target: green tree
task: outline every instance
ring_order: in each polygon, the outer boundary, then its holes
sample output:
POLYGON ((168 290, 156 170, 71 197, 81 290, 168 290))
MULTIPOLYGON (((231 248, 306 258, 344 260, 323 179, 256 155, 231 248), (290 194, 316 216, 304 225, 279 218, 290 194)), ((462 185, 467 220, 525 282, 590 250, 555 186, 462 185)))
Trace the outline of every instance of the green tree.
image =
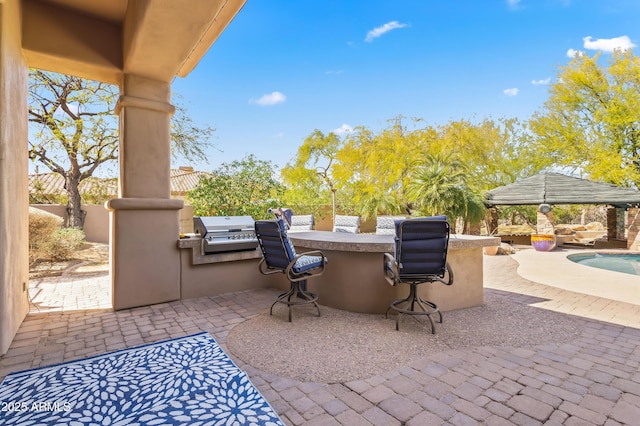
POLYGON ((335 168, 335 176, 341 191, 347 193, 357 213, 364 219, 386 214, 409 214, 412 207, 406 193, 411 177, 411 171, 415 166, 437 141, 437 134, 433 128, 417 129, 420 120, 413 120, 414 129, 409 129, 404 125, 403 116, 389 120, 389 127, 376 134, 363 127, 359 127, 348 137, 343 150, 338 155, 339 161, 335 168))
POLYGON ((416 177, 421 177, 423 181, 440 182, 443 188, 430 188, 429 191, 443 190, 446 199, 448 181, 425 175, 433 171, 434 157, 444 164, 440 171, 445 173, 441 178, 456 179, 454 187, 458 192, 454 201, 448 200, 447 210, 451 216, 465 218, 465 226, 481 224, 485 211, 481 195, 485 190, 513 182, 516 178, 528 176, 535 167, 530 164, 529 157, 531 139, 525 124, 513 119, 504 119, 498 122, 488 119, 475 123, 468 120, 455 121, 437 127, 426 125, 419 119, 406 120, 402 115, 389 121, 388 127, 376 133, 364 127, 358 127, 342 140, 331 134, 326 136, 318 130, 311 134, 300 148, 295 162, 282 170, 285 181, 289 186, 286 199, 306 200, 310 205, 328 199, 329 191, 334 190, 341 210, 355 213, 366 219, 379 215, 424 213, 429 210, 416 189, 410 195, 409 186, 417 186, 416 177), (453 176, 446 176, 446 172, 452 172, 453 176), (455 177, 460 173, 464 179, 455 177))
POLYGON ((29 90, 29 121, 39 125, 31 135, 29 143, 29 156, 31 160, 40 162, 53 172, 58 173, 64 177, 67 194, 67 207, 70 213, 68 226, 82 227, 83 219, 81 209, 80 182, 90 177, 101 164, 117 159, 118 136, 117 125, 113 111, 117 97, 117 89, 110 85, 70 76, 36 70, 31 70, 29 90))
POLYGON ((600 53, 590 57, 586 55, 576 55, 568 65, 560 68, 556 82, 550 86, 550 95, 542 110, 533 115, 530 121, 531 130, 538 138, 537 155, 531 160, 540 162, 542 166, 560 166, 585 174, 592 179, 624 186, 640 186, 640 59, 630 51, 614 51, 608 62, 608 68, 600 63, 600 53))
MULTIPOLYGON (((79 188, 82 181, 91 177, 99 166, 118 158, 118 122, 113 110, 118 97, 118 89, 114 86, 73 76, 32 69, 29 75, 29 104, 28 117, 31 124, 29 146, 29 158, 44 165, 53 172, 58 173, 65 179, 65 189, 67 193, 67 207, 70 212, 68 226, 82 227, 83 219, 81 208, 81 196, 79 188)), ((182 156, 186 159, 205 159, 205 149, 210 146, 209 138, 214 130, 209 127, 196 127, 181 106, 177 105, 171 124, 173 153, 177 156, 182 156)))
POLYGON ((335 216, 337 187, 335 186, 334 171, 337 160, 337 156, 342 147, 342 142, 338 135, 332 132, 326 135, 321 131, 316 129, 306 138, 298 149, 294 161, 286 165, 281 172, 283 180, 287 187, 285 197, 289 206, 306 206, 304 213, 312 213, 317 216, 322 217, 322 206, 332 204, 332 215, 335 216))
POLYGON ((477 122, 466 120, 452 121, 439 128, 443 149, 456 152, 459 158, 464 160, 467 188, 470 198, 465 205, 472 210, 466 214, 465 231, 478 232, 482 213, 484 213, 489 234, 497 228, 499 217, 508 214, 515 214, 516 209, 521 215, 526 213, 527 206, 513 206, 508 213, 497 207, 487 210, 483 207, 481 194, 488 190, 515 182, 519 178, 529 177, 539 171, 541 165, 531 160, 535 155, 535 151, 532 147, 532 138, 526 123, 513 118, 503 118, 497 121, 487 118, 477 122))
POLYGON ((440 127, 439 132, 443 149, 456 152, 466 165, 469 176, 467 180, 474 190, 484 191, 500 186, 512 183, 517 179, 531 176, 539 170, 530 160, 531 154, 531 137, 526 123, 512 118, 504 118, 497 121, 487 118, 476 123, 466 120, 452 121, 440 127))
POLYGON ((415 212, 419 215, 446 215, 451 223, 455 223, 456 219, 460 217, 467 223, 478 223, 484 218, 485 211, 482 199, 478 192, 472 190, 469 184, 469 167, 453 151, 440 151, 427 155, 424 163, 414 171, 413 178, 408 187, 408 195, 415 205, 415 212))
POLYGON ((268 161, 258 160, 254 155, 249 155, 241 160, 223 164, 217 169, 212 172, 212 176, 202 178, 193 190, 187 195, 187 199, 194 208, 194 214, 201 216, 225 216, 248 215, 257 220, 265 217, 269 208, 276 208, 281 206, 285 187, 276 179, 276 172, 272 163, 268 161))
POLYGON ((174 93, 172 96, 172 101, 175 107, 175 112, 171 119, 170 129, 171 133, 171 150, 172 160, 177 160, 182 157, 186 162, 196 161, 207 161, 209 158, 207 150, 215 147, 211 140, 216 129, 207 125, 200 125, 196 124, 188 113, 188 110, 182 95, 174 93))

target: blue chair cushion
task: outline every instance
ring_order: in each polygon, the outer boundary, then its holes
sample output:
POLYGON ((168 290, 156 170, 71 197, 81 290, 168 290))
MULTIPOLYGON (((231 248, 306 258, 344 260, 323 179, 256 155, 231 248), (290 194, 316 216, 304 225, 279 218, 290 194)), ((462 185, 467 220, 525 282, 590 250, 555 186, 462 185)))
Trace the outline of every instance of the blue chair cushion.
POLYGON ((318 268, 327 263, 327 259, 320 256, 310 256, 302 255, 295 263, 291 269, 296 273, 303 273, 312 269, 318 268))

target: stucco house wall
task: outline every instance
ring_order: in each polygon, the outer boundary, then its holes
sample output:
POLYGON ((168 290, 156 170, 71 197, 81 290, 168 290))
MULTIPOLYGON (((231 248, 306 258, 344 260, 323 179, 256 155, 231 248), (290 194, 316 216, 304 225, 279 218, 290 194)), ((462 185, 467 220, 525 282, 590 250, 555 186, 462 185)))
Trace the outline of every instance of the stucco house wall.
POLYGON ((28 198, 27 176, 28 168, 26 152, 28 136, 27 122, 25 116, 27 108, 27 67, 21 51, 21 15, 20 2, 16 0, 2 0, 0 4, 0 355, 6 352, 16 332, 28 311, 27 287, 28 283, 28 198))
POLYGON ((180 257, 175 243, 178 232, 178 211, 184 203, 169 198, 170 118, 175 109, 169 102, 172 81, 177 76, 184 77, 189 74, 243 6, 246 0, 135 1, 131 0, 0 0, 0 354, 4 354, 28 310, 27 289, 28 269, 28 142, 27 101, 28 67, 32 67, 115 84, 120 88, 117 112, 120 124, 120 176, 118 198, 110 201, 110 266, 115 310, 179 299, 180 257), (140 255, 141 240, 145 244, 140 255))

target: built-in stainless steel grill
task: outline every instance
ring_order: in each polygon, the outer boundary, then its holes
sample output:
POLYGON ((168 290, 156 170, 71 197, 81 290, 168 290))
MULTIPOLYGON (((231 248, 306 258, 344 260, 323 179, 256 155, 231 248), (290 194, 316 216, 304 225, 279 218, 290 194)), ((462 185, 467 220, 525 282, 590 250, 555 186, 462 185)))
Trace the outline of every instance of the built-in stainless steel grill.
POLYGON ((200 234, 202 238, 202 248, 203 254, 210 254, 223 252, 247 250, 255 250, 259 244, 255 234, 254 219, 250 216, 217 216, 215 217, 194 217, 194 230, 196 234, 200 234))

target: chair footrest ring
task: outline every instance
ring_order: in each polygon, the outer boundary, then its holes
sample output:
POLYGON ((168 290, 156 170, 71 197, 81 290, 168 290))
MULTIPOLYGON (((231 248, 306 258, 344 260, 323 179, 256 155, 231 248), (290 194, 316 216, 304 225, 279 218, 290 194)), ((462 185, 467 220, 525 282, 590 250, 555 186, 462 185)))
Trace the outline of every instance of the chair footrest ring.
POLYGON ((270 311, 270 315, 273 315, 273 308, 276 304, 280 303, 288 306, 288 321, 292 322, 292 306, 308 304, 313 304, 316 308, 318 312, 318 316, 321 316, 320 310, 317 301, 318 297, 315 293, 305 290, 303 290, 301 284, 306 281, 300 281, 298 282, 291 282, 290 290, 278 296, 271 306, 270 311))
POLYGON ((435 303, 422 299, 413 292, 408 298, 394 300, 389 306, 384 316, 388 319, 388 314, 390 310, 397 312, 396 319, 396 330, 399 330, 399 320, 400 314, 413 315, 426 315, 431 325, 432 334, 435 334, 435 324, 431 316, 437 314, 439 318, 438 322, 442 323, 443 319, 442 314, 435 303))
POLYGON ((412 300, 410 299, 398 299, 391 303, 389 308, 397 312, 412 315, 430 315, 435 314, 440 312, 437 305, 432 302, 421 299, 412 300), (416 305, 420 306, 421 310, 417 310, 412 307, 416 305), (406 308, 401 307, 403 304, 407 305, 406 308), (410 309, 405 309, 410 307, 410 309))
POLYGON ((316 302, 318 298, 317 294, 308 291, 304 292, 301 291, 295 294, 290 292, 284 293, 279 296, 274 303, 281 303, 290 306, 297 305, 301 305, 316 302), (296 300, 290 300, 294 298, 295 296, 296 300))

